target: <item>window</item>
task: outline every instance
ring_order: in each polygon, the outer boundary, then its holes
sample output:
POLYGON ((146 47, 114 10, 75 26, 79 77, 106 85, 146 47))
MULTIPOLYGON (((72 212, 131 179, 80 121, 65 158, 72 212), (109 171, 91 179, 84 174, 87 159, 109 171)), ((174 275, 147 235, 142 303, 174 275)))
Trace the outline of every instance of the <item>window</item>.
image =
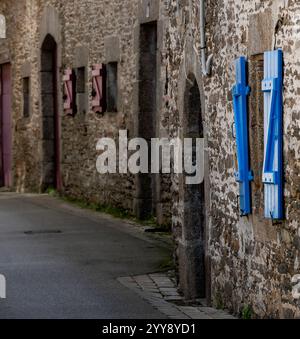
POLYGON ((28 118, 30 115, 30 79, 29 77, 25 77, 24 79, 23 77, 23 116, 24 118, 28 118))
POLYGON ((106 68, 107 76, 106 86, 106 90, 107 96, 106 94, 107 107, 107 111, 110 112, 117 112, 118 110, 118 63, 116 62, 112 62, 107 64, 106 68))
POLYGON ((80 94, 84 94, 85 92, 85 67, 81 67, 77 69, 77 80, 76 84, 77 88, 76 87, 76 92, 80 94))
POLYGON ((263 54, 258 54, 250 57, 249 72, 249 84, 251 88, 251 95, 249 98, 249 127, 250 125, 249 132, 251 167, 254 173, 254 181, 252 185, 252 200, 253 214, 259 217, 264 217, 264 186, 261 179, 262 177, 262 166, 264 159, 264 110, 263 112, 264 104, 263 92, 261 90, 261 84, 264 77, 264 58, 263 54))
POLYGON ((87 104, 86 85, 86 68, 84 67, 80 67, 76 69, 76 84, 75 82, 76 90, 76 103, 78 110, 79 113, 81 113, 85 114, 87 111, 87 104))

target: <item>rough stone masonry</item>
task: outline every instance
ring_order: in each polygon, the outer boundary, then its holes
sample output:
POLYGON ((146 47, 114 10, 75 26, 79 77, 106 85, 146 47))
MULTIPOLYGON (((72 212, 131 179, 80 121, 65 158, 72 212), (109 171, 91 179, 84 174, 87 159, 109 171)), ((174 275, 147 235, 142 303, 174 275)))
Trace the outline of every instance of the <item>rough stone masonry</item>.
POLYGON ((206 0, 206 26, 207 54, 213 54, 211 75, 202 77, 200 57, 200 0, 66 0, 0 0, 0 14, 5 15, 7 26, 7 39, 0 40, 0 64, 11 63, 12 85, 11 131, 12 135, 11 157, 12 189, 21 192, 41 192, 55 186, 65 195, 95 203, 126 209, 141 218, 156 217, 159 224, 172 225, 175 242, 175 259, 177 266, 179 287, 187 299, 205 298, 216 306, 229 308, 234 314, 240 314, 246 309, 251 309, 253 317, 300 318, 300 305, 292 296, 292 277, 300 272, 300 145, 299 122, 300 68, 300 5, 298 0, 206 0), (175 175, 99 175, 95 169, 97 140, 102 137, 118 137, 119 130, 128 129, 128 137, 204 137, 206 142, 205 183, 196 187, 185 187, 183 176, 175 175), (263 52, 281 47, 284 54, 284 130, 285 220, 275 224, 263 218, 263 187, 261 180, 263 153, 263 99, 260 89, 263 72, 262 68, 263 52), (248 217, 240 217, 238 207, 238 185, 233 177, 236 166, 236 143, 230 130, 234 120, 231 89, 235 82, 234 61, 239 55, 246 55, 249 61, 249 79, 252 92, 249 103, 250 144, 251 164, 256 178, 252 184, 252 199, 253 213, 248 217), (107 65, 109 104, 101 113, 93 111, 93 65, 107 65), (64 88, 63 77, 66 69, 71 69, 77 77, 75 92, 76 114, 67 116, 64 111, 64 88))

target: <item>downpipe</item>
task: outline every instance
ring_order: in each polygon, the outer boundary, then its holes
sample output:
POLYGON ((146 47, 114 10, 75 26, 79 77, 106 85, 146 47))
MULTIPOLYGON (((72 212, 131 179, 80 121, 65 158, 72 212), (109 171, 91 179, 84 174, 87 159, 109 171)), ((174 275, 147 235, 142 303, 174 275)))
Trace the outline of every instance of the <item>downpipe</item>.
POLYGON ((200 39, 201 39, 200 43, 201 55, 202 73, 205 77, 211 74, 211 69, 213 56, 212 54, 207 57, 209 58, 206 58, 206 49, 207 51, 205 32, 206 15, 205 8, 205 0, 200 0, 200 39))

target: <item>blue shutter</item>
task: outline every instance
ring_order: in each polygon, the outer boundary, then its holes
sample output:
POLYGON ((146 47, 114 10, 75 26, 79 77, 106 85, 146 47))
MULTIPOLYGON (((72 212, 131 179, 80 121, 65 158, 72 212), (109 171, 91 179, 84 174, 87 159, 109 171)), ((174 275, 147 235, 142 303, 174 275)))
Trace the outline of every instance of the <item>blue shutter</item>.
POLYGON ((262 83, 262 89, 264 93, 264 154, 263 181, 265 189, 265 217, 275 220, 279 219, 283 219, 283 126, 283 98, 282 100, 283 82, 283 54, 281 50, 278 50, 264 53, 264 79, 262 83))
POLYGON ((250 183, 253 179, 253 175, 250 169, 249 156, 248 113, 248 106, 247 97, 250 92, 250 88, 247 83, 247 74, 246 67, 247 63, 245 57, 241 57, 236 60, 236 84, 233 89, 233 102, 235 122, 237 151, 238 169, 235 175, 237 182, 239 182, 240 190, 240 205, 241 217, 251 213, 251 190, 250 183))

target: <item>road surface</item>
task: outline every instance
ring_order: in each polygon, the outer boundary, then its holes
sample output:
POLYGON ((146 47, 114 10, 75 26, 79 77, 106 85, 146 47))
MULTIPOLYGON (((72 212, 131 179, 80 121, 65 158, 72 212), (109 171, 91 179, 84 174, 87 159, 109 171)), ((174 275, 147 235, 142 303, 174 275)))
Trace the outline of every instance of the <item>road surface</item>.
POLYGON ((0 193, 0 273, 7 278, 7 299, 0 299, 0 319, 36 319, 40 318, 47 319, 128 319, 160 319, 166 317, 133 292, 120 284, 116 279, 120 277, 143 274, 157 271, 159 266, 170 254, 168 248, 149 239, 141 232, 137 232, 121 221, 77 208, 57 199, 43 195, 20 195, 9 193, 0 193))

